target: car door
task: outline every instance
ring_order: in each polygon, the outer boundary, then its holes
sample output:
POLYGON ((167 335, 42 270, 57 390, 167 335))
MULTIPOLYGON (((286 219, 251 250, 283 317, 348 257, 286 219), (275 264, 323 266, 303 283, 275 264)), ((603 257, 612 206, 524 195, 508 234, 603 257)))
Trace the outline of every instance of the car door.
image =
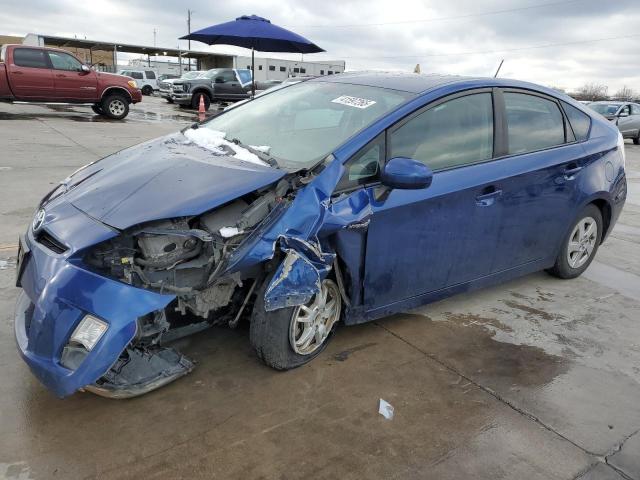
POLYGON ((56 99, 63 100, 84 100, 89 101, 97 98, 97 73, 93 70, 87 72, 82 70, 83 64, 73 56, 63 52, 49 51, 48 54, 52 69, 54 78, 55 92, 56 99))
POLYGON ((372 214, 367 233, 364 284, 364 304, 369 311, 412 297, 470 281, 488 274, 492 264, 501 212, 500 171, 492 164, 495 124, 491 89, 450 97, 432 104, 391 128, 387 134, 387 158, 406 157, 421 161, 434 171, 431 187, 419 190, 392 190, 381 199, 376 190, 381 187, 369 186, 372 198, 379 197, 372 204, 372 214))
POLYGON ((240 97, 240 91, 241 87, 237 79, 234 71, 230 69, 226 69, 221 71, 214 77, 215 95, 217 98, 230 99, 235 99, 240 97))
POLYGON ((16 47, 13 51, 13 62, 7 65, 7 71, 9 78, 10 85, 15 96, 19 99, 53 99, 54 95, 54 83, 52 71, 49 65, 48 58, 45 50, 36 48, 20 47, 16 47))
POLYGON ((629 104, 624 104, 618 111, 616 115, 618 117, 616 121, 618 128, 625 138, 634 137, 636 132, 636 120, 632 114, 631 105, 629 104))
POLYGON ((631 131, 632 137, 640 138, 640 105, 636 104, 631 104, 631 131))
MULTIPOLYGON (((585 150, 576 138, 559 102, 554 98, 528 91, 506 89, 501 91, 502 97, 498 103, 504 106, 506 125, 503 136, 507 154, 499 162, 504 165, 504 178, 501 183, 503 191, 502 202, 503 212, 492 272, 499 272, 534 262, 547 262, 555 258, 558 246, 576 212, 576 207, 580 199, 576 188, 583 168, 587 167, 585 150)), ((576 122, 581 121, 579 116, 586 117, 588 131, 589 117, 572 106, 566 106, 575 110, 576 122)))

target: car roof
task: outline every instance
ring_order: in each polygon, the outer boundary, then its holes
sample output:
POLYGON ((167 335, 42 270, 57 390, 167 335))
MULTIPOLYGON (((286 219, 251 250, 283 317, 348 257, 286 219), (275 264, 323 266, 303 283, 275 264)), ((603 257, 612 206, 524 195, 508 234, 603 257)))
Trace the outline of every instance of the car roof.
POLYGON ((383 72, 365 71, 363 72, 350 72, 329 76, 319 77, 309 81, 318 81, 355 84, 359 85, 392 89, 418 94, 447 84, 480 79, 476 77, 466 77, 451 75, 422 74, 399 72, 383 72))
POLYGON ((591 104, 598 104, 617 105, 622 105, 628 103, 634 103, 632 102, 613 101, 593 101, 595 102, 591 102, 591 104))

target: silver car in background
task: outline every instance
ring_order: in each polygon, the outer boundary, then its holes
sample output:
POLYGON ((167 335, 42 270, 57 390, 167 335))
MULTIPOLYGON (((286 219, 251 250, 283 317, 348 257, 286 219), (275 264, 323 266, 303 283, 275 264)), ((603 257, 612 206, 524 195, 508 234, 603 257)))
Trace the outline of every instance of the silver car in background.
POLYGON ((608 101, 599 101, 588 104, 588 107, 594 110, 604 116, 611 121, 615 122, 623 137, 632 139, 635 145, 640 145, 640 105, 636 103, 608 101))

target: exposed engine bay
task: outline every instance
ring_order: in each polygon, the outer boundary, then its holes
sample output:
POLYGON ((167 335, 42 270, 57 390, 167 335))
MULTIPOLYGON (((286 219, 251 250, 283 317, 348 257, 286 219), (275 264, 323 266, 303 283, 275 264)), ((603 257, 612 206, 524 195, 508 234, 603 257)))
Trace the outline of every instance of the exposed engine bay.
POLYGON ((230 255, 255 229, 266 223, 290 201, 295 188, 290 179, 285 178, 269 188, 240 197, 212 211, 196 217, 184 217, 158 221, 136 227, 95 247, 83 257, 86 264, 101 274, 138 287, 175 295, 176 299, 166 309, 139 319, 136 338, 123 354, 118 362, 96 385, 87 389, 106 396, 122 398, 142 394, 189 372, 194 367, 190 361, 172 349, 160 345, 215 325, 228 325, 235 328, 243 314, 248 312, 256 286, 265 277, 262 266, 250 270, 222 276, 230 255), (141 373, 141 366, 155 363, 156 367, 146 374, 141 373), (137 378, 138 388, 131 388, 131 378, 137 378))

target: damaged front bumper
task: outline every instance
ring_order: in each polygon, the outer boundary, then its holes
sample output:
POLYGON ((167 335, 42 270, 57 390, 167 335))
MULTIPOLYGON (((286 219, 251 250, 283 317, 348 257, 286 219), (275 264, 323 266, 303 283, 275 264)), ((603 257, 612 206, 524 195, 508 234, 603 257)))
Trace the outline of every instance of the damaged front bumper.
MULTIPOLYGON (((16 341, 21 355, 35 376, 48 388, 60 397, 65 397, 82 388, 93 385, 113 367, 137 334, 138 318, 166 307, 175 297, 138 288, 97 275, 61 254, 54 253, 35 239, 30 231, 24 241, 28 250, 21 262, 19 283, 22 287, 16 306, 14 325, 16 341), (109 327, 90 351, 84 350, 80 355, 68 356, 69 339, 78 325, 86 315, 91 315, 107 323, 109 327)), ((101 387, 113 392, 118 387, 117 383, 101 387)), ((191 368, 186 364, 183 375, 191 368)))

